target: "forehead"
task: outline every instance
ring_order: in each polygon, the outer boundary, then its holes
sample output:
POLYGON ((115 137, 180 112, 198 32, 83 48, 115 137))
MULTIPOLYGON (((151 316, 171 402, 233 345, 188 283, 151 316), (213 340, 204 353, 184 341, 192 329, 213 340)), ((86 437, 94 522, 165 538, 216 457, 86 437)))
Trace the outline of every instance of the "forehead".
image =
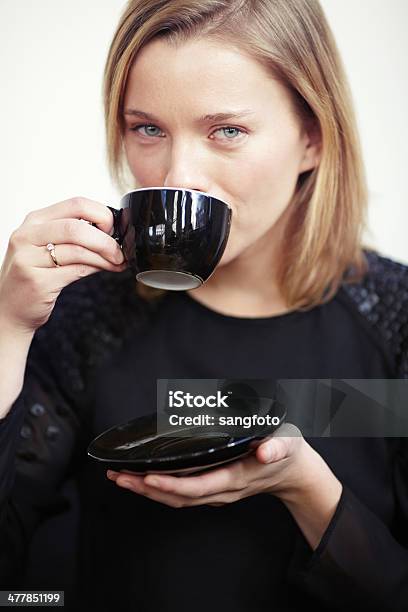
POLYGON ((218 106, 245 105, 256 102, 263 104, 275 100, 282 100, 283 88, 271 76, 259 62, 236 49, 232 46, 204 39, 192 40, 175 46, 163 39, 154 39, 141 49, 136 57, 129 73, 125 95, 125 106, 149 106, 153 113, 152 105, 158 104, 194 101, 195 107, 199 99, 204 107, 217 102, 218 106))

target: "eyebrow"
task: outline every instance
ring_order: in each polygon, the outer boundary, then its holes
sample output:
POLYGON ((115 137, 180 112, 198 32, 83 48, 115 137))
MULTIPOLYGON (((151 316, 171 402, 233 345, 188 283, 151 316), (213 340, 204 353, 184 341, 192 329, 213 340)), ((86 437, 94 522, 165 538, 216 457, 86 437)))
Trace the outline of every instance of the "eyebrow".
MULTIPOLYGON (((195 119, 194 123, 201 124, 210 122, 215 121, 223 121, 233 119, 237 119, 245 117, 251 115, 255 113, 255 111, 248 109, 244 109, 239 111, 228 111, 220 113, 211 114, 207 114, 202 116, 195 119)), ((127 109, 124 111, 124 115, 134 116, 138 116, 150 121, 160 122, 160 120, 152 115, 143 111, 135 109, 127 109)))

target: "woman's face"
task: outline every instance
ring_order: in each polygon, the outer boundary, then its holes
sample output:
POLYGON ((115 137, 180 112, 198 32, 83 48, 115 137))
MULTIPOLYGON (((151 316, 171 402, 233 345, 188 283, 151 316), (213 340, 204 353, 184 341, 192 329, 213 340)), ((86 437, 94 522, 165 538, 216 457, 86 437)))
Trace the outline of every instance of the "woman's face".
POLYGON ((155 39, 145 46, 138 54, 130 72, 124 102, 125 135, 124 142, 127 159, 137 187, 161 186, 190 188, 209 193, 228 203, 232 209, 232 225, 227 247, 219 265, 229 263, 263 238, 275 239, 273 229, 290 202, 299 174, 314 167, 317 159, 315 149, 292 111, 289 95, 284 87, 270 77, 258 63, 230 47, 203 40, 194 40, 176 48, 162 39, 155 39), (241 113, 236 117, 204 117, 221 113, 241 113), (136 109, 147 115, 135 114, 136 109))

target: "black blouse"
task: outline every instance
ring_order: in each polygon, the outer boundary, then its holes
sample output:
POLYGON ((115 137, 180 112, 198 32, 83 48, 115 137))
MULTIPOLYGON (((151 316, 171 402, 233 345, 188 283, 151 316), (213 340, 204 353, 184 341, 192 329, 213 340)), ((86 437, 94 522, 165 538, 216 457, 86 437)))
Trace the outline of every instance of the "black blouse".
POLYGON ((344 284, 330 302, 305 312, 297 311, 273 317, 249 318, 226 316, 203 306, 185 292, 170 292, 150 305, 137 296, 130 271, 119 273, 100 272, 71 284, 62 291, 49 321, 36 332, 30 348, 23 389, 6 418, 0 421, 0 589, 23 588, 29 542, 42 521, 66 509, 62 486, 73 477, 79 490, 80 511, 77 590, 66 606, 91 610, 150 612, 217 611, 252 612, 302 610, 308 605, 318 611, 361 609, 399 612, 408 611, 408 437, 306 437, 307 441, 318 451, 344 486, 340 502, 316 550, 312 550, 285 505, 273 495, 259 494, 219 507, 203 506, 175 509, 120 488, 106 478, 105 471, 85 455, 89 441, 109 427, 155 410, 157 378, 387 379, 408 377, 408 267, 368 251, 369 270, 362 283, 344 284))

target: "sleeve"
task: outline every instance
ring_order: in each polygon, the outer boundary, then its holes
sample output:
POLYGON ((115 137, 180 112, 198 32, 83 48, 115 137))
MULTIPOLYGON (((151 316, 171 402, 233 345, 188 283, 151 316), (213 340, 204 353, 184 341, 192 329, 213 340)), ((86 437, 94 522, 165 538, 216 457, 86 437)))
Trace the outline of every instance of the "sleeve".
POLYGON ((86 449, 90 439, 92 417, 89 399, 94 373, 122 347, 125 340, 142 326, 148 311, 134 288, 134 278, 130 269, 120 273, 104 271, 82 278, 65 287, 59 296, 49 319, 34 335, 28 354, 23 389, 4 419, 0 420, 0 589, 17 587, 25 568, 26 552, 34 531, 42 521, 65 510, 67 503, 62 492, 64 483, 77 473, 87 458, 86 449))
POLYGON ((19 588, 25 571, 28 548, 33 533, 42 521, 65 510, 69 506, 61 491, 62 484, 73 474, 82 455, 83 443, 79 424, 74 411, 67 400, 62 394, 45 364, 36 351, 37 338, 34 334, 27 361, 23 388, 6 417, 0 420, 0 588, 19 588))
POLYGON ((395 517, 392 526, 388 527, 368 508, 359 499, 347 486, 343 485, 342 494, 334 515, 317 548, 312 552, 305 539, 299 536, 288 579, 314 599, 326 604, 328 609, 342 611, 346 609, 368 609, 374 612, 406 612, 408 608, 408 438, 401 438, 393 469, 393 477, 396 505, 395 517))

